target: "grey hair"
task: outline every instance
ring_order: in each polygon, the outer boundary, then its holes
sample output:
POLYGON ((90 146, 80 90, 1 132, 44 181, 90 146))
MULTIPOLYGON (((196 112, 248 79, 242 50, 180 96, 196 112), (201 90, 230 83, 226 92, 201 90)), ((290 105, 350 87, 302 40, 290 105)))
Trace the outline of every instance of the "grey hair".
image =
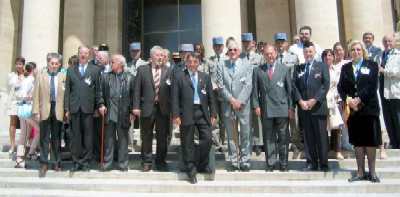
POLYGON ((62 63, 62 55, 61 55, 57 53, 48 53, 46 57, 47 61, 47 62, 51 62, 49 61, 54 58, 58 60, 59 63, 62 63))
POLYGON ((150 54, 151 58, 156 52, 162 52, 163 48, 161 46, 155 45, 157 46, 153 46, 150 50, 150 54))
POLYGON ((98 55, 102 57, 106 57, 108 61, 110 58, 110 56, 108 52, 106 51, 98 51, 98 55))
POLYGON ((113 60, 114 58, 119 60, 120 63, 125 67, 127 64, 126 59, 123 55, 117 54, 113 55, 112 58, 113 60))

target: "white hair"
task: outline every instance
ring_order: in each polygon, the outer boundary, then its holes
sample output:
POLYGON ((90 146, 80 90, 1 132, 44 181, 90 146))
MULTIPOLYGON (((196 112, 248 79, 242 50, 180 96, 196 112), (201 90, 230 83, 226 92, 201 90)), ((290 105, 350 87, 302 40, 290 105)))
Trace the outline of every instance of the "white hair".
POLYGON ((162 52, 163 48, 161 46, 155 45, 157 46, 153 46, 150 50, 150 56, 152 57, 154 54, 158 52, 162 52))
POLYGON ((127 66, 126 59, 123 55, 117 54, 116 54, 112 56, 112 59, 117 59, 125 68, 126 64, 127 66))

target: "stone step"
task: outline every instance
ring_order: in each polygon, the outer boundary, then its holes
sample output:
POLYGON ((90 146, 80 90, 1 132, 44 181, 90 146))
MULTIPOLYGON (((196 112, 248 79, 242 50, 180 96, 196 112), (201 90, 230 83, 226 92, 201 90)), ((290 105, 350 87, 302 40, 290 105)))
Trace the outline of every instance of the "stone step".
MULTIPOLYGON (((336 170, 329 172, 307 172, 291 170, 288 172, 281 172, 277 171, 271 172, 267 172, 260 170, 253 170, 249 172, 228 172, 225 170, 217 170, 214 176, 199 173, 197 177, 200 180, 231 181, 270 181, 285 180, 289 181, 324 180, 346 180, 352 176, 355 173, 356 169, 344 169, 342 170, 336 170)), ((188 178, 186 173, 176 171, 166 172, 160 172, 152 171, 147 173, 137 170, 130 170, 127 172, 114 171, 106 172, 101 172, 96 170, 92 170, 89 172, 77 172, 72 174, 67 171, 57 172, 49 170, 47 174, 47 178, 56 178, 54 179, 65 178, 98 179, 120 179, 122 180, 131 179, 147 181, 152 180, 162 180, 166 181, 187 180, 188 178)), ((38 176, 38 170, 32 170, 8 168, 0 168, 0 177, 9 178, 23 177, 32 178, 38 176)), ((382 179, 400 179, 400 168, 379 168, 376 169, 378 176, 382 179)))
POLYGON ((335 192, 344 193, 400 193, 400 179, 384 179, 380 184, 375 184, 368 182, 349 183, 345 180, 313 181, 226 181, 201 181, 197 184, 193 185, 185 181, 170 181, 156 180, 150 181, 134 180, 112 179, 97 179, 61 178, 43 179, 27 177, 19 178, 14 178, 0 179, 0 188, 17 188, 49 190, 62 190, 66 188, 76 191, 100 191, 150 193, 241 193, 245 194, 254 193, 290 193, 294 192, 299 193, 331 193, 335 192))
MULTIPOLYGON (((356 167, 356 163, 355 159, 351 159, 337 160, 329 159, 329 167, 332 169, 339 169, 354 168, 356 167)), ((396 167, 400 168, 400 158, 390 158, 385 160, 377 160, 376 165, 377 168, 396 167)), ((302 170, 305 166, 305 160, 289 160, 289 166, 288 164, 289 169, 296 170, 302 170)), ((262 159, 259 160, 256 158, 250 161, 252 170, 263 170, 265 167, 265 161, 262 159)), ((9 159, 0 159, 0 168, 11 168, 15 166, 15 162, 9 159)), ((217 160, 215 165, 216 169, 226 169, 230 166, 230 162, 222 160, 217 160)), ((176 160, 168 160, 170 170, 182 169, 181 163, 176 160)), ((141 169, 141 160, 129 160, 129 169, 141 169)), ((38 168, 39 166, 38 161, 27 161, 27 168, 38 168)), ((72 161, 66 161, 62 163, 62 168, 69 169, 72 165, 72 161)), ((93 164, 90 168, 96 168, 97 164, 93 164)), ((366 166, 368 166, 367 161, 366 162, 366 166)))
MULTIPOLYGON (((57 197, 61 196, 68 197, 82 197, 93 196, 100 197, 102 196, 107 197, 111 196, 126 197, 138 196, 147 197, 186 197, 189 195, 186 193, 141 193, 127 192, 93 191, 75 191, 64 189, 59 190, 53 189, 44 191, 40 189, 11 188, 3 188, 0 191, 0 196, 6 196, 21 197, 30 196, 37 197, 57 197)), ((383 194, 371 193, 282 193, 253 193, 245 195, 246 197, 260 197, 265 196, 272 197, 270 196, 279 197, 338 197, 336 196, 345 197, 374 197, 378 196, 393 197, 397 197, 400 195, 397 193, 387 193, 383 194)), ((218 197, 243 197, 244 195, 243 193, 218 193, 218 197)), ((215 193, 191 193, 190 196, 193 197, 216 197, 215 193)))

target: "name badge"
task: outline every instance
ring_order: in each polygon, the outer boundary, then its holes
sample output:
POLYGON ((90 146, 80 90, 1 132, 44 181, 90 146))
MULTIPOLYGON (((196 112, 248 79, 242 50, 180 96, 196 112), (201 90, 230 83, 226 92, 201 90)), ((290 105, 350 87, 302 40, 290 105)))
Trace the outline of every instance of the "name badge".
POLYGON ((370 69, 368 68, 361 68, 360 71, 362 74, 369 75, 370 71, 370 69))
POLYGON ((277 82, 277 86, 283 88, 284 87, 284 83, 282 81, 278 81, 280 82, 277 82))
POLYGON ((89 86, 91 85, 91 81, 92 82, 90 77, 89 77, 85 79, 85 83, 89 86))
POLYGON ((301 77, 305 74, 305 72, 301 72, 299 73, 298 74, 299 79, 301 77))
POLYGON ((201 92, 202 94, 206 95, 207 93, 205 89, 202 89, 201 92))
POLYGON ((168 79, 167 78, 166 83, 169 87, 171 84, 171 83, 170 79, 168 79))

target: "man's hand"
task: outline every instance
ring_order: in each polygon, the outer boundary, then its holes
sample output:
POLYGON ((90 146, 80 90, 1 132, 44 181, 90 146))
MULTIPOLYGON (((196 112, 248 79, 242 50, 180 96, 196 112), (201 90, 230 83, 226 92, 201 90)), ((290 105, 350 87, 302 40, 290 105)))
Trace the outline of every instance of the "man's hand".
POLYGON ((379 66, 379 73, 384 73, 385 69, 381 66, 379 66))
POLYGON ((66 112, 65 113, 65 119, 68 121, 70 119, 70 115, 68 111, 66 112))
POLYGON ((231 104, 233 109, 237 111, 240 110, 241 106, 241 102, 238 100, 234 98, 233 97, 230 101, 231 104))
POLYGON ((106 112, 107 114, 107 109, 104 105, 99 108, 99 113, 103 116, 105 116, 106 112))
POLYGON ((307 102, 307 104, 310 111, 313 107, 314 107, 317 102, 317 100, 315 99, 309 99, 307 102))
POLYGON ((138 109, 133 109, 132 112, 135 116, 140 117, 140 112, 142 112, 138 109))
POLYGON ((211 117, 211 125, 214 126, 216 125, 216 118, 215 117, 211 117))
POLYGON ((295 113, 293 109, 289 109, 288 112, 288 118, 291 120, 295 119, 295 113))
POLYGON ((173 122, 175 125, 180 126, 181 124, 181 119, 179 117, 175 117, 174 119, 173 117, 173 122))
POLYGON ((299 100, 298 103, 300 106, 302 110, 306 111, 310 108, 309 107, 307 102, 303 100, 299 100))
POLYGON ((253 110, 255 110, 255 114, 258 116, 261 116, 261 111, 260 107, 258 107, 253 110))

